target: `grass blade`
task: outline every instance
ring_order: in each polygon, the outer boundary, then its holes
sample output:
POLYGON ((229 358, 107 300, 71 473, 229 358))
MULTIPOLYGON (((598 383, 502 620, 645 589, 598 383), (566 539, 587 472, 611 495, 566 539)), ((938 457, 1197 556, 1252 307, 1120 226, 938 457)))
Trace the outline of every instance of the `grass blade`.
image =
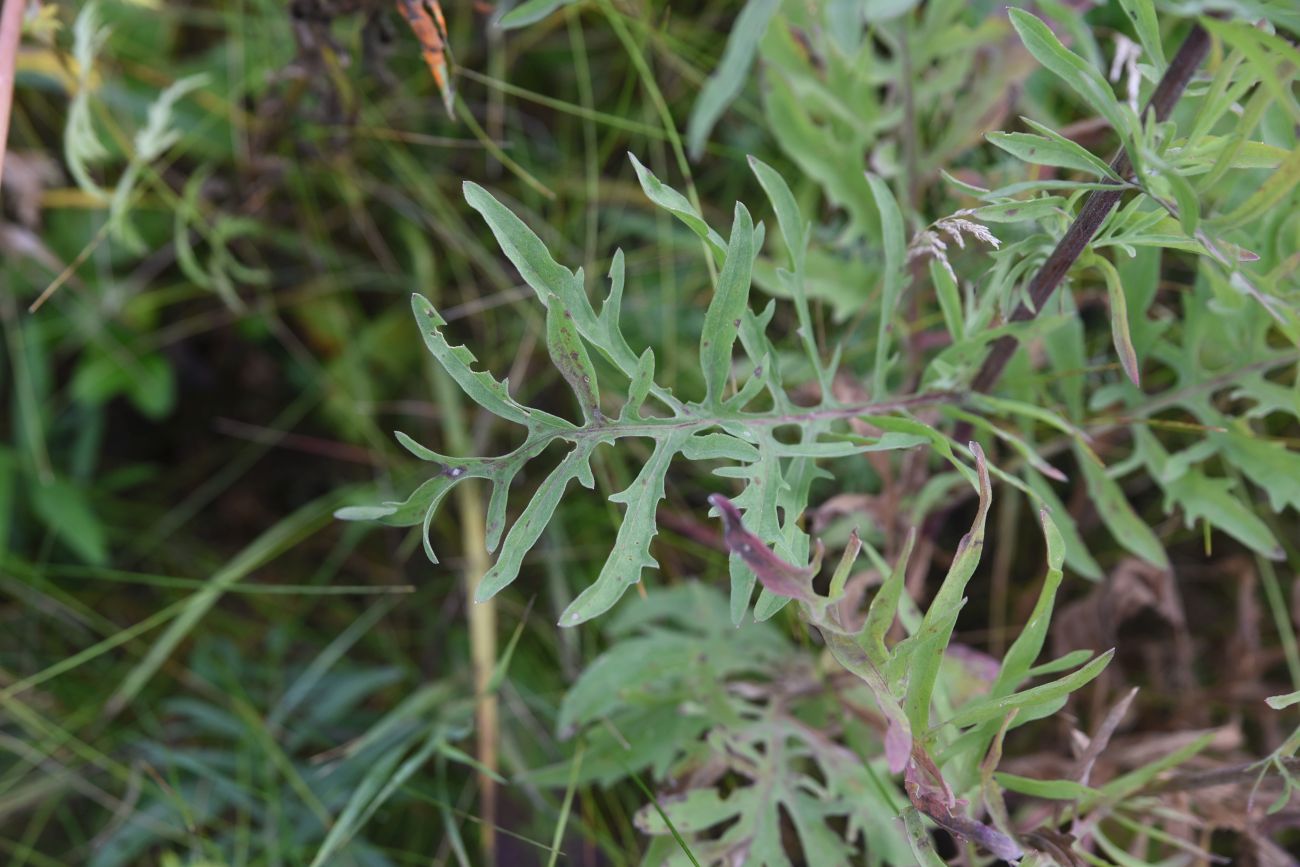
POLYGON ((336 492, 309 503, 276 524, 256 539, 224 567, 213 575, 206 586, 186 600, 183 609, 141 660, 130 671, 106 703, 105 715, 114 716, 133 700, 189 633, 216 603, 230 586, 240 581, 254 570, 283 553, 314 533, 328 522, 340 496, 336 492))

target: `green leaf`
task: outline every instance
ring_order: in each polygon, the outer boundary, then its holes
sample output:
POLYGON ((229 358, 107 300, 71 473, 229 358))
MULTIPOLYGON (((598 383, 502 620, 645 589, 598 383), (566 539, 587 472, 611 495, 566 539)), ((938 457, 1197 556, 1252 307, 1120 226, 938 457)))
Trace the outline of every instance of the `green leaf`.
POLYGON ((1163 569, 1169 569, 1169 561, 1157 537, 1147 525, 1134 511, 1117 483, 1109 477, 1091 454, 1085 452, 1081 446, 1076 445, 1075 452, 1097 514, 1112 536, 1122 547, 1151 564, 1163 569))
POLYGON ((641 412, 645 399, 654 386, 655 361, 653 352, 650 348, 646 348, 639 359, 629 387, 629 396, 620 414, 620 422, 642 420, 641 412))
POLYGON ((1064 539, 1047 511, 1043 510, 1040 515, 1047 551, 1048 570, 1037 603, 1020 634, 1005 654, 997 679, 991 691, 992 695, 1007 695, 1026 679, 1045 642, 1052 615, 1056 594, 1062 580, 1065 551, 1064 539))
POLYGON ((109 207, 108 225, 111 235, 134 253, 140 255, 146 252, 147 245, 129 220, 129 212, 139 178, 147 165, 157 159, 181 138, 182 132, 171 125, 176 105, 186 94, 207 84, 210 78, 205 73, 178 79, 162 91, 148 109, 146 123, 137 133, 134 140, 134 154, 115 185, 109 207))
POLYGON ((999 785, 1010 791, 1038 798, 1051 800, 1074 801, 1096 793, 1095 790, 1071 780, 1040 780, 1003 772, 995 772, 994 777, 999 785))
POLYGON ((1059 518, 1058 530, 1064 539, 1065 549, 1065 562, 1072 571, 1091 581, 1100 581, 1104 576, 1101 567, 1092 556, 1082 538, 1075 521, 1047 480, 1038 473, 1030 472, 1026 474, 1026 481, 1030 488, 1040 499, 1050 514, 1059 518))
POLYGON ((985 222, 1010 223, 1035 221, 1064 214, 1066 200, 1058 196, 1045 196, 1032 199, 1003 202, 982 206, 974 210, 974 219, 985 222))
POLYGON ((82 489, 64 480, 56 479, 46 482, 35 481, 28 486, 33 511, 47 528, 81 559, 93 565, 102 566, 108 563, 108 548, 103 526, 82 489))
MULTIPOLYGON (((629 772, 634 773, 652 765, 662 767, 679 755, 680 745, 698 739, 710 725, 707 718, 681 714, 677 707, 656 705, 632 717, 620 720, 617 730, 611 726, 594 728, 585 739, 586 748, 578 783, 595 782, 606 786, 627 780, 629 772)), ((566 785, 572 775, 571 762, 564 762, 527 772, 526 779, 530 784, 547 787, 566 785)))
MULTIPOLYGON (((581 268, 576 274, 555 261, 538 236, 512 212, 476 183, 466 182, 463 187, 466 201, 483 216, 501 248, 542 302, 546 304, 551 294, 557 294, 570 314, 579 333, 628 376, 632 376, 637 367, 637 358, 624 340, 606 340, 608 327, 617 325, 617 302, 599 321, 586 294, 581 268)), ((612 295, 616 289, 621 295, 621 270, 617 270, 621 261, 618 256, 611 271, 612 295)))
POLYGON ((1220 232, 1242 226, 1264 214, 1271 212, 1291 191, 1300 181, 1300 147, 1296 147, 1290 154, 1265 181, 1259 184, 1257 190, 1229 213, 1206 220, 1214 230, 1220 232))
POLYGON ((442 501, 458 481, 467 476, 452 476, 444 472, 421 484, 405 501, 387 503, 377 506, 356 506, 340 508, 334 512, 334 517, 340 520, 354 521, 363 520, 376 520, 389 526, 410 526, 422 523, 424 551, 430 562, 435 564, 440 562, 433 550, 430 538, 430 525, 442 501))
POLYGON ((561 737, 568 738, 579 727, 612 714, 637 693, 668 692, 671 684, 685 669, 691 656, 701 651, 700 644, 686 640, 680 633, 667 630, 642 637, 622 638, 584 668, 578 679, 564 696, 555 726, 561 737))
POLYGON ((481 406, 501 418, 531 427, 541 419, 567 427, 567 422, 545 413, 522 406, 509 395, 507 381, 498 382, 489 372, 472 370, 477 360, 473 353, 465 346, 451 347, 441 330, 447 324, 429 301, 419 294, 413 294, 412 307, 422 339, 434 357, 467 395, 481 406))
POLYGON ((1081 96, 1096 113, 1106 120, 1115 132, 1126 142, 1131 136, 1131 112, 1126 113, 1099 70, 1066 48, 1043 21, 1023 9, 1011 8, 1007 11, 1011 21, 1029 52, 1044 66, 1058 76, 1069 87, 1081 96))
POLYGON ((63 139, 65 161, 79 188, 100 201, 109 201, 109 194, 95 182, 90 173, 90 167, 108 158, 109 152, 100 139, 94 127, 91 99, 94 89, 96 58, 109 36, 109 29, 101 24, 102 16, 99 0, 92 0, 81 7, 73 26, 73 57, 76 62, 77 86, 68 107, 63 139))
POLYGON ((716 69, 706 82, 695 102, 688 122, 686 139, 689 152, 693 161, 701 156, 709 135, 717 121, 739 93, 751 67, 761 39, 780 4, 779 0, 748 0, 732 26, 722 57, 716 69))
POLYGON ((1107 290, 1112 338, 1117 353, 1127 376, 1134 385, 1140 385, 1140 371, 1139 364, 1133 344, 1128 319, 1128 303, 1119 273, 1109 261, 1098 255, 1089 257, 1089 262, 1102 273, 1107 290))
POLYGON ((764 93, 764 101, 770 133, 775 137, 782 150, 793 159, 803 173, 821 186, 830 202, 848 212, 851 219, 851 233, 871 236, 879 232, 879 216, 862 165, 862 143, 855 139, 841 140, 831 136, 825 127, 815 122, 809 113, 811 109, 783 76, 768 76, 764 93))
POLYGON ((978 477, 979 507, 970 531, 962 537, 951 565, 932 602, 915 637, 917 647, 911 658, 908 685, 904 705, 913 731, 925 731, 929 725, 930 703, 943 655, 948 645, 957 616, 964 601, 964 591, 979 562, 984 542, 986 520, 991 500, 991 490, 987 465, 979 443, 971 442, 970 448, 976 460, 978 477))
POLYGON ((726 244, 720 235, 708 225, 700 214, 685 196, 663 183, 629 151, 628 155, 632 162, 643 191, 652 202, 672 214, 698 236, 706 242, 713 254, 716 262, 721 265, 727 257, 726 244))
POLYGON ((590 472, 588 465, 597 440, 585 439, 578 442, 541 484, 507 534, 496 562, 478 584, 475 595, 475 602, 484 602, 516 579, 524 557, 531 550, 554 515, 562 496, 570 481, 590 472))
POLYGON ((701 335, 700 361, 706 384, 705 403, 710 406, 718 406, 731 371, 733 346, 739 333, 742 316, 747 309, 754 249, 754 228, 749 214, 742 204, 737 203, 730 242, 726 254, 726 260, 720 275, 717 290, 706 312, 701 335))
MULTIPOLYGON (((635 380, 641 369, 644 358, 638 358, 629 345, 622 331, 620 322, 622 301, 625 284, 625 262, 622 249, 617 249, 613 256, 609 273, 610 290, 601 308, 598 318, 598 333, 594 336, 585 335, 593 344, 604 348, 607 357, 631 379, 635 380)), ((680 405, 667 392, 653 383, 653 359, 650 363, 650 378, 642 384, 647 393, 653 393, 667 404, 675 408, 680 405)))
POLYGON ((1038 165, 1045 165, 1078 170, 1109 179, 1118 180, 1107 164, 1075 142, 1062 136, 1046 127, 1024 120, 1043 134, 991 132, 985 137, 994 145, 1023 161, 1038 165))
POLYGON ((780 173, 754 156, 748 156, 748 163, 771 202, 786 246, 790 256, 792 270, 797 273, 803 271, 809 228, 788 185, 780 173))
POLYGON ((946 411, 954 417, 967 422, 976 430, 985 431, 1008 445, 1018 454, 1032 470, 1060 482, 1067 481, 1067 477, 1038 454, 1035 446, 1009 430, 977 414, 951 408, 946 411))
POLYGON ((965 319, 960 291, 953 275, 935 259, 931 258, 927 265, 946 328, 953 344, 961 343, 965 336, 965 319))
POLYGON ((1280 710, 1294 705, 1300 703, 1300 690, 1287 694, 1278 695, 1267 697, 1265 700, 1269 707, 1275 710, 1280 710))
POLYGON ((760 460, 760 452, 754 445, 729 434, 714 432, 690 436, 683 444, 682 455, 690 461, 723 460, 751 463, 760 460))
POLYGON ((611 552, 595 582, 585 589, 562 613, 560 621, 561 626, 574 626, 605 612, 616 603, 629 586, 640 581, 643 568, 657 568, 657 561, 650 555, 649 548, 653 536, 657 533, 656 512, 658 502, 663 498, 666 473, 673 458, 682 447, 687 434, 680 430, 674 430, 656 442, 654 450, 630 486, 609 498, 611 502, 623 503, 627 506, 611 552))
POLYGON ((175 400, 175 384, 171 366, 164 357, 153 353, 136 358, 126 351, 118 355, 86 351, 79 363, 71 385, 73 395, 78 400, 91 405, 102 405, 117 395, 124 393, 141 413, 152 420, 159 420, 170 412, 175 400))
POLYGON ((1199 197, 1189 181, 1175 170, 1172 169, 1162 175, 1162 179, 1169 187, 1174 196, 1178 211, 1179 222, 1184 232, 1190 237, 1195 237, 1200 218, 1200 206, 1199 197))
POLYGON ((1160 34, 1159 23, 1153 0, 1120 0, 1120 5, 1132 23, 1147 58, 1152 64, 1158 74, 1163 73, 1167 65, 1160 34))
POLYGON ((815 797, 796 790, 780 802, 788 813, 799 837, 799 844, 809 864, 848 864, 857 847, 850 847, 839 832, 828 826, 827 820, 839 813, 839 808, 827 803, 820 795, 815 797))
POLYGON ((635 824, 643 833, 654 835, 670 834, 668 822, 679 832, 700 832, 734 818, 746 809, 751 809, 758 793, 752 788, 742 788, 724 799, 718 790, 712 788, 690 789, 686 794, 662 798, 657 801, 658 810, 654 809, 655 804, 645 805, 634 817, 635 824))
POLYGON ((544 449, 547 440, 533 439, 505 458, 454 458, 435 453, 399 431, 394 434, 401 444, 419 459, 436 463, 440 466, 440 472, 417 489, 405 503, 388 503, 378 507, 349 507, 336 511, 335 517, 344 520, 377 520, 393 526, 406 526, 423 521, 423 541, 426 555, 432 564, 439 562, 433 551, 430 536, 430 527, 441 501, 455 484, 468 478, 483 478, 492 480, 493 487, 485 523, 485 547, 490 552, 495 551, 505 526, 506 499, 510 485, 523 463, 544 449))
POLYGON ((814 337, 812 320, 808 304, 804 273, 809 233, 809 227, 786 181, 776 170, 751 155, 749 165, 772 203, 784 241, 790 256, 791 272, 778 271, 778 278, 794 302, 799 324, 799 334, 810 363, 817 374, 824 393, 828 392, 832 372, 822 365, 814 337))
POLYGON ((863 16, 868 23, 880 23, 893 20, 912 10, 919 5, 920 0, 873 0, 869 3, 860 4, 863 16))
POLYGON ((519 271, 524 280, 535 292, 539 300, 545 303, 551 293, 557 294, 580 322, 588 326, 594 326, 595 318, 581 282, 574 273, 554 260, 539 237, 519 218, 481 186, 468 181, 463 184, 465 201, 483 216, 502 250, 519 271))
POLYGON ((578 335, 570 314, 557 295, 551 294, 547 308, 547 346, 552 362, 572 389, 578 401, 585 423, 589 425, 603 419, 600 408, 599 391, 596 372, 587 353, 585 345, 578 335))
MULTIPOLYGON (((1233 494, 1234 482, 1228 479, 1208 477, 1203 471, 1187 464, 1204 459, 1202 455, 1190 449, 1171 458, 1149 430, 1142 426, 1134 426, 1134 438, 1141 455, 1147 462, 1166 496, 1165 508, 1170 509, 1175 503, 1183 510, 1186 527, 1193 527, 1197 519, 1203 519, 1226 532, 1260 554, 1271 559, 1281 559, 1285 554, 1268 527, 1243 500, 1233 494)), ((1204 442, 1203 447, 1213 450, 1216 444, 1211 440, 1204 442)))
POLYGON ((1231 480, 1207 477, 1201 470, 1192 469, 1164 487, 1167 497, 1183 510, 1185 525, 1190 528, 1199 519, 1203 519, 1227 533, 1261 555, 1274 560, 1284 559, 1284 552, 1267 525, 1238 497, 1232 493, 1234 485, 1231 480))
POLYGON ((881 239, 884 255, 883 286, 879 310, 879 320, 873 376, 874 387, 873 395, 886 395, 885 380, 890 336, 896 307, 903 288, 907 251, 902 217, 898 204, 887 184, 877 176, 867 172, 866 177, 876 203, 881 227, 881 239))
POLYGON ((853 567, 857 560, 862 548, 862 543, 856 526, 850 533, 849 539, 843 551, 840 561, 832 575, 828 591, 827 598, 833 601, 838 600, 843 596, 847 580, 853 567))
MULTIPOLYGON (((543 303, 547 303, 551 294, 557 295, 570 315, 579 334, 629 378, 634 378, 641 369, 641 363, 619 330, 619 317, 624 281, 623 259, 621 251, 616 252, 610 270, 611 290, 598 319, 586 295, 582 270, 575 273, 555 262, 541 240, 517 216, 478 185, 466 181, 464 186, 466 201, 484 217, 503 251, 543 303)), ((669 392, 650 381, 645 384, 646 390, 676 410, 682 405, 669 392)))
POLYGON ((880 711, 889 723, 884 737, 885 755, 891 772, 901 772, 913 753, 913 732, 908 715, 893 694, 880 668, 874 664, 866 652, 852 637, 841 632, 828 623, 816 623, 817 628, 838 663, 860 679, 870 690, 880 711))
POLYGON ((907 534, 904 547, 888 577, 881 585, 870 603, 859 642, 877 666, 884 666, 888 656, 885 638, 895 620, 905 581, 907 565, 917 536, 914 529, 907 534))
POLYGON ((1092 657, 1093 653, 1088 649, 1077 649, 1040 665, 1031 668, 1027 674, 1027 678, 1035 678, 1052 674, 1078 667, 1092 657))
POLYGON ((1288 508, 1300 511, 1300 455, 1288 448, 1286 444, 1235 432, 1212 436, 1215 441, 1221 443, 1224 452, 1231 457, 1232 464, 1254 483, 1267 492, 1271 509, 1279 513, 1288 508))
POLYGON ((1088 683, 1101 673, 1115 653, 1111 649, 1097 657, 1081 669, 1050 683, 998 698, 990 697, 973 701, 959 709, 943 725, 962 727, 1002 717, 1014 708, 1032 709, 1037 706, 1062 699, 1088 683))
MULTIPOLYGON (((1300 108, 1294 100, 1290 80, 1285 74, 1279 75, 1280 70, 1292 71, 1300 66, 1300 51, 1276 34, 1268 33, 1245 20, 1219 20, 1213 17, 1204 16, 1199 19, 1201 25, 1228 45, 1242 52, 1246 57, 1253 72, 1258 75, 1263 87, 1271 94, 1276 104, 1290 113, 1293 122, 1300 122, 1300 108)), ((1258 191, 1264 193, 1265 185, 1258 191)))
POLYGON ((498 26, 506 30, 521 28, 542 20, 558 9, 572 4, 576 0, 526 0, 500 18, 498 26))

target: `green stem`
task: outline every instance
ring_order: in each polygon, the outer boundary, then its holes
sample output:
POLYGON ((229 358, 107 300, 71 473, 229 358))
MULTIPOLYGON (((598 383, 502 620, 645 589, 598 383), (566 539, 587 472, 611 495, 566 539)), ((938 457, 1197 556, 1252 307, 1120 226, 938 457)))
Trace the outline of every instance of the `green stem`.
POLYGON ((944 391, 919 394, 899 399, 841 406, 829 404, 799 410, 758 414, 739 411, 729 414, 694 415, 689 411, 705 409, 697 404, 688 404, 686 414, 663 418, 643 418, 630 423, 601 418, 581 427, 554 427, 542 428, 515 452, 503 457, 511 457, 525 450, 534 451, 541 442, 548 443, 558 438, 576 442, 591 438, 612 439, 637 436, 655 438, 668 431, 705 430, 730 424, 768 428, 790 425, 797 426, 826 421, 845 420, 884 414, 917 407, 961 401, 957 392, 944 391))

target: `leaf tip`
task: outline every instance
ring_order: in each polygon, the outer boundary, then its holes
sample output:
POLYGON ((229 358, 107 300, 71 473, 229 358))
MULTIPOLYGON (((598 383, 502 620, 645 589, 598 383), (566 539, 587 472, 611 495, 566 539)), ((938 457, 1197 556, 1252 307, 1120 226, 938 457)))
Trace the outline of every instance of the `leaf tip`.
POLYGON ((1140 372, 1135 354, 1130 351, 1126 351, 1121 354, 1121 362, 1127 376, 1134 385, 1140 387, 1140 372))
POLYGON ((431 317, 436 317, 436 308, 430 300, 420 293, 412 293, 411 300, 412 309, 415 314, 431 317))

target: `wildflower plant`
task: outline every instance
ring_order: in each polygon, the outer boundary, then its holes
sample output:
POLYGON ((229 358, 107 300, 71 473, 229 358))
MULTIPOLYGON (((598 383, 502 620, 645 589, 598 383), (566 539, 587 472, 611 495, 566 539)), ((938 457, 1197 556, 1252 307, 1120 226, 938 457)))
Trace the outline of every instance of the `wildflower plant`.
MULTIPOLYGON (((1270 375, 1296 366, 1300 327, 1295 285, 1297 153, 1292 84, 1297 54, 1272 28, 1294 25, 1294 13, 1278 3, 1235 4, 1270 22, 1200 17, 1170 59, 1153 3, 1122 2, 1135 38, 1117 38, 1108 82, 1097 44, 1077 29, 1078 53, 1035 14, 1011 8, 1008 25, 1026 52, 1114 133, 1122 148, 1109 162, 1049 125, 1026 116, 1022 132, 986 131, 991 153, 1012 157, 988 175, 1028 175, 986 186, 943 170, 970 142, 916 139, 922 98, 969 75, 969 57, 942 57, 940 33, 975 33, 959 2, 839 21, 840 6, 749 2, 692 121, 687 142, 698 152, 752 62, 764 63, 763 110, 777 143, 804 177, 797 184, 754 156, 748 162, 774 216, 781 257, 765 256, 766 228, 737 202, 726 235, 686 197, 631 158, 644 195, 697 237, 716 279, 699 331, 697 391, 659 380, 654 350, 633 345, 620 319, 629 288, 623 252, 614 253, 603 303, 591 303, 584 271, 560 264, 532 228, 482 186, 466 182, 463 192, 545 310, 546 352, 576 405, 566 418, 520 402, 467 348, 450 344, 440 312, 420 294, 411 301, 422 340, 448 375, 479 407, 525 431, 518 448, 490 458, 442 454, 397 435, 434 473, 404 501, 342 509, 339 517, 421 527, 431 561, 430 529, 448 492, 470 478, 490 482, 485 545, 497 558, 475 589, 479 603, 512 585, 574 483, 593 490, 601 445, 640 456, 632 483, 608 499, 622 508, 618 530, 595 578, 559 615, 562 628, 603 616, 653 568, 659 505, 683 464, 707 479, 709 513, 720 520, 730 576, 726 611, 710 596, 695 623, 665 603, 688 590, 652 590, 644 604, 617 609, 613 646, 577 681, 560 714, 564 731, 589 730, 593 761, 574 781, 617 778, 618 750, 596 724, 614 718, 640 735, 641 763, 674 789, 637 816, 640 828, 655 837, 650 863, 787 863, 780 816, 789 815, 807 863, 843 863, 860 848, 891 863, 941 863, 922 816, 996 859, 1049 858, 1048 828, 1018 828, 1004 802, 1006 791, 1054 800, 1114 858, 1102 822, 1150 819, 1138 795, 1174 758, 1094 788, 1076 781, 1025 781, 997 770, 1007 732, 1053 715, 1107 667, 1112 650, 1077 652, 1038 662, 1065 570, 1095 581, 1103 572, 1053 486, 1069 479, 1045 454, 1070 456, 1101 521, 1124 550, 1161 569, 1170 564, 1163 542, 1132 506, 1118 479, 1142 469, 1160 489, 1168 512, 1222 532, 1265 560, 1284 551, 1252 500, 1257 489, 1277 508, 1300 509, 1300 459, 1250 423, 1278 410, 1300 418, 1293 392, 1270 375), (946 464, 915 497, 916 524, 968 489, 979 505, 944 577, 923 609, 904 589, 911 540, 890 564, 855 532, 826 558, 837 564, 826 586, 819 579, 824 550, 804 520, 831 465, 925 449, 946 464), (982 555, 994 481, 1039 511, 1047 569, 1031 616, 974 696, 953 653, 953 634, 982 555), (760 626, 789 604, 836 664, 805 654, 800 671, 780 671, 749 634, 723 631, 752 617, 760 626), (905 375, 906 294, 935 306, 946 344, 905 375), (1076 294, 1097 289, 1104 301, 1118 376, 1082 377, 1099 364, 1085 340, 1076 294), (1185 305, 1158 296, 1161 255, 1193 256, 1197 266, 1185 305), (565 451, 511 523, 511 487, 525 467, 555 444, 565 451), (846 583, 863 551, 883 580, 862 613, 846 602, 846 583), (713 668, 698 678, 645 660, 677 648, 711 656, 713 668), (1179 449, 1152 432, 1156 416, 1174 409, 1192 419, 1193 442, 1179 449), (1098 430, 1125 429, 1133 450, 1108 466, 1093 448, 1098 430), (867 321, 819 342, 812 305, 867 321), (1022 356, 1006 389, 997 388, 1017 346, 1031 344, 1046 375, 1034 377, 1022 356), (926 219, 917 186, 927 175, 943 178, 933 192, 950 216, 926 219), (803 715, 837 720, 840 736, 832 739, 799 723, 803 715), (805 209, 809 190, 822 193, 828 224, 817 224, 805 209), (610 685, 643 700, 634 707, 611 704, 610 685), (1218 53, 1210 72, 1193 81, 1213 39, 1218 53), (1007 456, 1000 467, 987 460, 980 439, 1007 456), (1215 396, 1249 405, 1234 419, 1215 396), (880 823, 880 809, 902 813, 902 826, 880 823), (861 384, 852 398, 836 387, 847 379, 861 384), (881 90, 891 75, 910 91, 881 90), (756 306, 753 286, 774 297, 756 306)), ((959 100, 934 100, 945 131, 974 122, 959 100)), ((536 22, 562 3, 526 3, 513 23, 536 22)))

